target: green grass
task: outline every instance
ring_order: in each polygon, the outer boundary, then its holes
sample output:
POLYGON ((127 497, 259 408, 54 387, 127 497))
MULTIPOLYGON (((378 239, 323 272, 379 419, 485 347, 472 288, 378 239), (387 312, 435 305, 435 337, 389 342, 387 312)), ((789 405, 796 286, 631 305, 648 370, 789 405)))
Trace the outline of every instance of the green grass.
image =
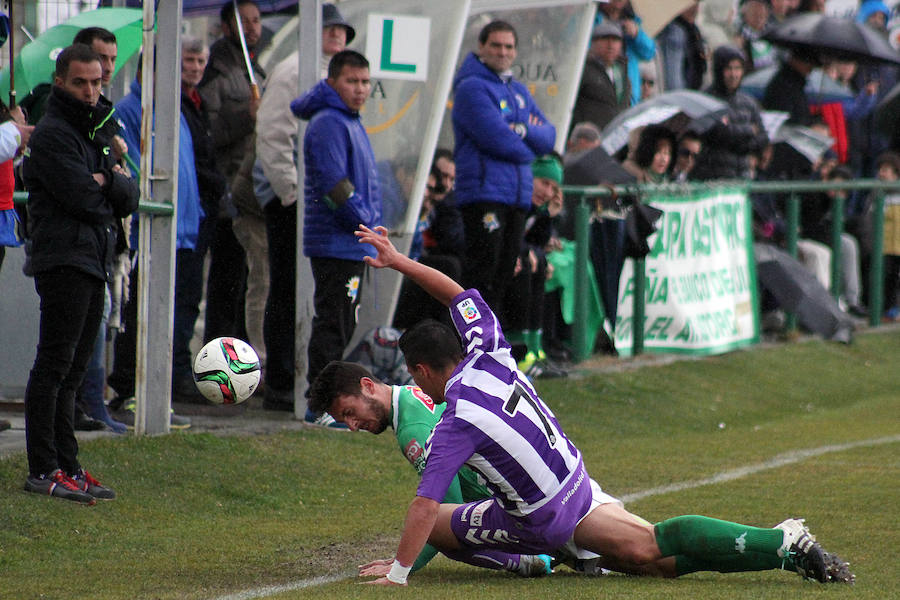
MULTIPOLYGON (((119 492, 119 499, 89 508, 20 492, 26 472, 24 455, 0 459, 0 598, 212 599, 259 586, 287 584, 311 577, 349 573, 364 560, 391 556, 416 479, 391 436, 347 435, 324 431, 306 431, 249 437, 180 434, 151 438, 107 438, 82 444, 82 462, 119 492)), ((592 476, 610 493, 623 495, 666 484, 704 478, 732 468, 763 462, 788 451, 900 435, 900 393, 896 382, 900 333, 884 332, 860 336, 851 347, 813 341, 631 371, 541 382, 538 388, 581 449, 592 476)), ((439 559, 411 578, 411 589, 388 591, 357 585, 354 579, 275 594, 272 598, 385 598, 388 594, 419 599, 594 598, 833 598, 876 599, 900 597, 900 568, 894 551, 900 541, 900 442, 829 453, 727 482, 649 497, 629 504, 629 509, 652 521, 693 512, 767 527, 789 516, 804 516, 823 544, 851 561, 859 582, 852 588, 807 584, 791 573, 695 574, 672 582, 622 577, 587 580, 564 569, 549 579, 528 581, 439 559)))

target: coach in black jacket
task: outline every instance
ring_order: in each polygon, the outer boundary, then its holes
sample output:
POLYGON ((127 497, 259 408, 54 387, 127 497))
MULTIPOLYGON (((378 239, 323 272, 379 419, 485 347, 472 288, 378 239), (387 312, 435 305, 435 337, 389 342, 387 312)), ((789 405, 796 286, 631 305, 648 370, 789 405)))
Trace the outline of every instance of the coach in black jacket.
POLYGON ((77 459, 78 448, 73 429, 74 397, 90 358, 102 315, 106 282, 111 279, 117 243, 117 218, 125 217, 138 208, 139 189, 116 163, 108 144, 118 128, 111 106, 100 95, 101 69, 99 56, 88 46, 77 44, 65 48, 57 58, 56 72, 45 116, 33 132, 26 155, 23 176, 28 193, 32 267, 41 310, 39 342, 25 397, 26 436, 29 472, 24 489, 93 505, 95 497, 111 498, 115 496, 83 470, 77 459))

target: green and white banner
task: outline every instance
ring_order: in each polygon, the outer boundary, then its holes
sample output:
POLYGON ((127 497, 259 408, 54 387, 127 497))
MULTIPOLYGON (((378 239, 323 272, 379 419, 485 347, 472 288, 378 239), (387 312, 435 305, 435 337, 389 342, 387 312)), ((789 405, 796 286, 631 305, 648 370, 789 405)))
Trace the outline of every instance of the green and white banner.
MULTIPOLYGON (((759 342, 758 293, 752 243, 750 200, 744 188, 724 188, 714 190, 682 194, 660 193, 646 196, 642 201, 665 212, 657 224, 658 230, 648 240, 651 250, 645 261, 645 317, 643 325, 645 351, 671 353, 717 354, 759 342)), ((615 346, 622 355, 631 355, 633 338, 634 260, 627 260, 621 276, 615 331, 615 346)))

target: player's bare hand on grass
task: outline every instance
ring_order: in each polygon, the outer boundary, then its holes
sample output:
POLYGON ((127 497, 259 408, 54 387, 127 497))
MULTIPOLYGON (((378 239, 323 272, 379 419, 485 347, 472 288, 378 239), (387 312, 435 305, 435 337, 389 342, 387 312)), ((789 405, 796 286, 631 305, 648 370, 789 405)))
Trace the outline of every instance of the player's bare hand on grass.
POLYGON ((378 559, 363 565, 358 566, 359 573, 357 574, 361 577, 366 576, 385 576, 390 570, 394 559, 378 559))
POLYGON ((358 229, 355 233, 360 243, 367 243, 375 247, 377 254, 376 258, 368 257, 364 257, 365 264, 378 268, 392 267, 401 255, 392 244, 388 238, 388 230, 382 226, 376 226, 373 230, 364 225, 360 224, 358 229))

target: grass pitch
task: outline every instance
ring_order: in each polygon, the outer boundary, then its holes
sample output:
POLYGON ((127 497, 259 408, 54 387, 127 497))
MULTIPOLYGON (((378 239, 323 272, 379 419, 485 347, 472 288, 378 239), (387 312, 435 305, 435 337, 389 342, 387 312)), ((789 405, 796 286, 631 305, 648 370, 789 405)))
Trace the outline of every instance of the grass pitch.
POLYGON ((81 458, 91 471, 118 491, 119 499, 89 508, 21 492, 26 472, 24 455, 0 459, 0 598, 200 599, 259 597, 250 592, 268 590, 270 598, 380 598, 404 596, 417 599, 598 598, 636 599, 827 598, 879 599, 900 597, 900 569, 895 550, 900 542, 900 394, 897 383, 900 332, 884 331, 862 335, 850 347, 814 341, 630 371, 539 383, 539 390, 583 452, 590 473, 609 493, 637 498, 627 508, 653 522, 679 514, 701 514, 768 527, 790 516, 802 516, 825 547, 850 561, 858 580, 854 587, 805 583, 792 573, 696 574, 669 581, 625 577, 581 578, 563 567, 549 579, 527 580, 438 559, 410 579, 410 588, 389 590, 358 585, 354 578, 341 578, 364 560, 391 556, 417 479, 388 433, 380 436, 314 431, 248 437, 185 433, 153 438, 109 438, 82 444, 81 458), (701 480, 750 465, 764 465, 746 476, 664 493, 643 494, 661 486, 701 480), (803 456, 789 453, 851 443, 857 447, 803 456), (766 461, 788 456, 780 467, 766 461))

